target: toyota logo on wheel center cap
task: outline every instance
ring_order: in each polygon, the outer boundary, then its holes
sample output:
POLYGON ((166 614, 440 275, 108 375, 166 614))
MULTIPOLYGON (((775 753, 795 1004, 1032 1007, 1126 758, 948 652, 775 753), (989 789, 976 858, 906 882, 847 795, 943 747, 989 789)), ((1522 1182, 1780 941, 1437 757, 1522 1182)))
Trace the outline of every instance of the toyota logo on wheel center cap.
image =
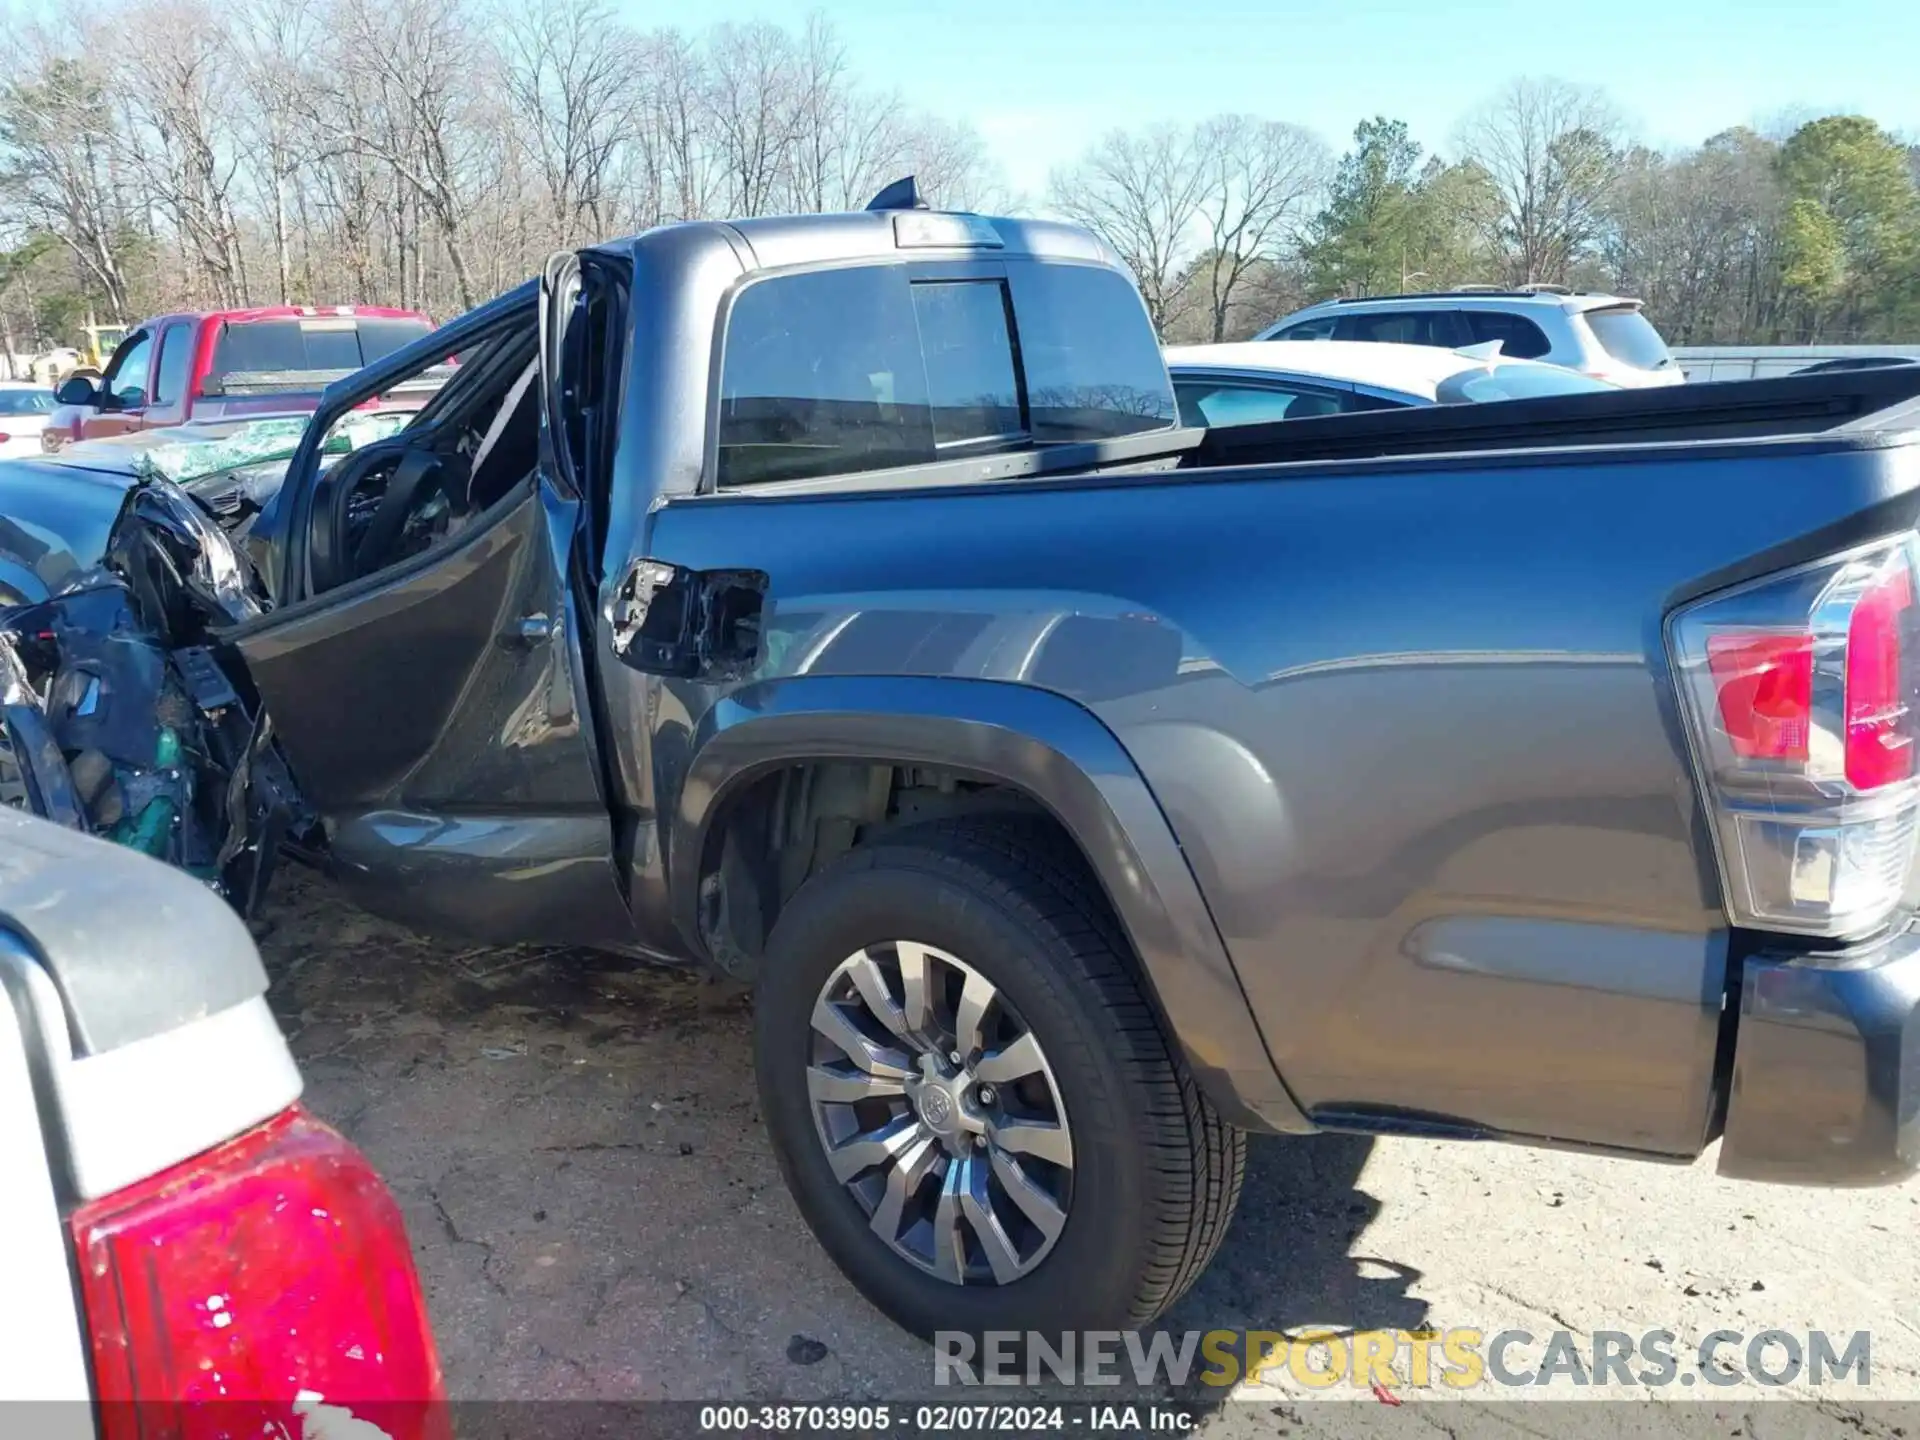
POLYGON ((928 1085, 923 1088, 918 1098, 918 1107, 922 1120, 936 1131, 946 1129, 953 1117, 953 1102, 944 1088, 936 1085, 928 1085))

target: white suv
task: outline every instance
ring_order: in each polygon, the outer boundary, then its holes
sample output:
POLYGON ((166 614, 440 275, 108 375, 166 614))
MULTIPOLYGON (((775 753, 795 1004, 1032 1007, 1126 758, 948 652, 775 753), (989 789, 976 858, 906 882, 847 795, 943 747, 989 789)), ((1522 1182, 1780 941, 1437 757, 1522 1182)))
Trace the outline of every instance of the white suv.
POLYGON ((1326 301, 1283 318, 1254 337, 1258 340, 1344 340, 1405 343, 1453 349, 1499 340, 1504 357, 1545 361, 1626 387, 1680 385, 1686 378, 1657 330, 1641 312, 1641 301, 1607 294, 1576 293, 1559 287, 1531 286, 1516 290, 1470 287, 1452 291, 1326 301))

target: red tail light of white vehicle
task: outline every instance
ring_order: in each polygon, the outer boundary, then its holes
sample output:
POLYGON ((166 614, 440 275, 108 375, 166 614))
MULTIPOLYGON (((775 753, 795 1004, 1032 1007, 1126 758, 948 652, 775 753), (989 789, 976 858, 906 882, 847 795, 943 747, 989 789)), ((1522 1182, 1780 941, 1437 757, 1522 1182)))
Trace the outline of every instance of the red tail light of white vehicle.
POLYGON ((1861 937, 1887 927, 1908 911, 1920 807, 1915 741, 1920 737, 1920 586, 1920 536, 1904 534, 1709 597, 1676 613, 1670 632, 1695 759, 1702 775, 1731 917, 1736 925, 1837 938, 1861 937))
POLYGON ((295 1107, 231 1141, 140 1183, 82 1206, 70 1219, 92 1349, 103 1440, 213 1440, 331 1433, 306 1422, 323 1406, 362 1423, 392 1440, 437 1440, 447 1434, 442 1378, 406 1234, 397 1207, 379 1177, 348 1141, 295 1107))

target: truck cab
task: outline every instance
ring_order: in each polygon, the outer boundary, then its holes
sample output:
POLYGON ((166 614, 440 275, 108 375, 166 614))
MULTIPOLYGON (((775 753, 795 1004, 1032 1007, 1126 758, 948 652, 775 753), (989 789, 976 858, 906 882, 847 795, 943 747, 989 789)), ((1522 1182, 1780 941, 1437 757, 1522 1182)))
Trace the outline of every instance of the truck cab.
POLYGON ((42 448, 50 452, 75 442, 204 420, 251 414, 297 413, 313 409, 325 384, 384 357, 432 330, 432 320, 419 312, 381 307, 280 306, 215 312, 176 313, 147 320, 119 339, 101 373, 69 375, 56 389, 57 407, 42 434, 42 448))

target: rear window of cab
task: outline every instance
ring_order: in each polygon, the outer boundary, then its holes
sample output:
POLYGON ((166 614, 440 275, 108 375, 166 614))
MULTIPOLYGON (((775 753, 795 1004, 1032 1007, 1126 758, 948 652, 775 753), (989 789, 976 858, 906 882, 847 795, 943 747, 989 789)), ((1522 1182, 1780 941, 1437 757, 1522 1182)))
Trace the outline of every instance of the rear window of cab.
POLYGON ((1123 275, 1103 267, 1009 259, 981 269, 884 264, 798 272, 755 281, 736 295, 726 322, 721 366, 716 479, 724 487, 833 476, 1052 444, 1108 439, 1174 426, 1175 400, 1156 339, 1137 291, 1123 275))
POLYGON ((1583 318, 1603 349, 1615 360, 1638 369, 1657 370, 1672 366, 1673 358, 1663 338, 1637 306, 1619 306, 1587 311, 1583 318))
POLYGON ((228 322, 219 327, 203 388, 207 394, 219 394, 231 377, 354 371, 381 359, 433 330, 431 322, 423 318, 370 316, 330 317, 282 318, 228 322))

